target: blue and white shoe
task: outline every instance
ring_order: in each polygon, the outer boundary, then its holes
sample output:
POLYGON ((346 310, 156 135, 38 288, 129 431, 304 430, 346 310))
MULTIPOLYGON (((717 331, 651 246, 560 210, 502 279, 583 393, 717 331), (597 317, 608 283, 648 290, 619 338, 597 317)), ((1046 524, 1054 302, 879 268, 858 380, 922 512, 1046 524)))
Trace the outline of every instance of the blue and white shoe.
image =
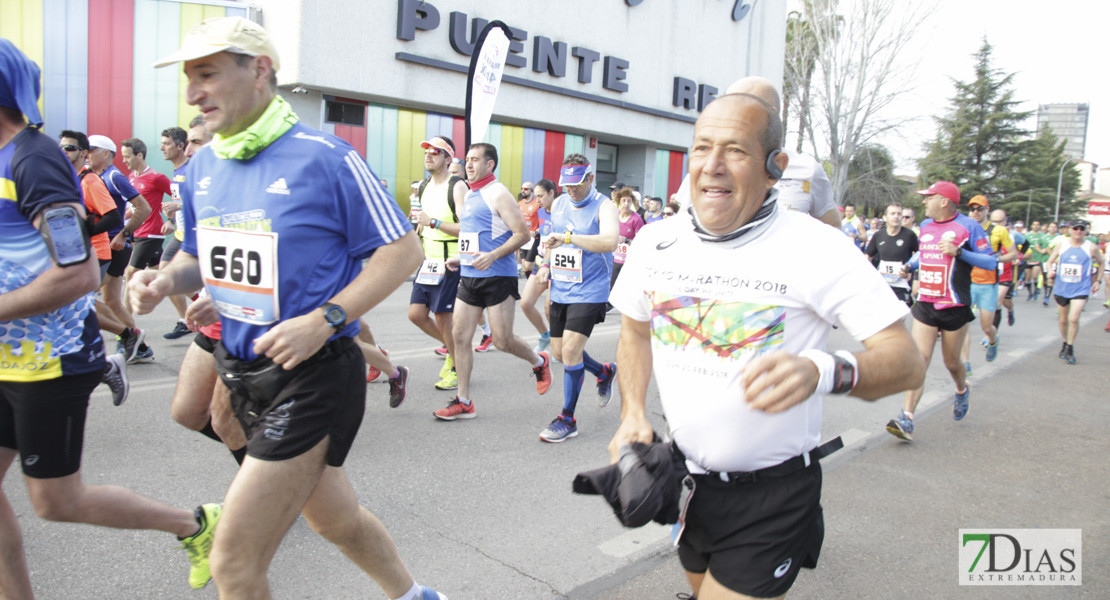
POLYGON ((1000 339, 996 339, 996 342, 987 346, 986 353, 986 360, 989 362, 993 362, 997 356, 1000 339))
POLYGON ((563 415, 558 415, 546 429, 541 432, 540 437, 542 441, 553 443, 559 443, 578 435, 576 424, 576 420, 572 420, 568 421, 563 415))
POLYGON ((420 586, 420 593, 419 600, 448 600, 447 596, 437 592, 434 590, 425 586, 420 586))
POLYGON ((541 335, 536 345, 533 349, 536 354, 547 350, 550 345, 550 336, 549 332, 545 332, 545 333, 541 335))
POLYGON ((896 418, 889 421, 886 427, 887 431, 898 438, 908 441, 912 441, 914 428, 913 421, 903 410, 896 418))
POLYGON ((597 378, 597 387, 600 407, 604 407, 610 402, 612 395, 612 390, 613 384, 616 379, 617 367, 615 363, 605 363, 603 367, 604 376, 597 378))
POLYGON ((966 387, 964 394, 956 393, 953 408, 953 419, 959 421, 968 413, 969 405, 970 385, 965 383, 966 387))
POLYGON ((144 349, 141 348, 137 349, 133 359, 127 362, 131 364, 139 362, 148 362, 154 360, 154 353, 152 348, 148 346, 144 349))

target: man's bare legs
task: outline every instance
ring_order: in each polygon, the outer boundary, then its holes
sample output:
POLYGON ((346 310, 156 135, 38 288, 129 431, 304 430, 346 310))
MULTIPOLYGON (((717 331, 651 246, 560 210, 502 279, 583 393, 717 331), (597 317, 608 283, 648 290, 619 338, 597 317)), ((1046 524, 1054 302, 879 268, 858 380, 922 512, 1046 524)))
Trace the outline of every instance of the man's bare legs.
MULTIPOLYGON (((9 600, 31 600, 33 595, 23 547, 21 531, 16 515, 1 486, 0 489, 0 597, 9 600)), ((0 484, 18 453, 14 449, 0 448, 0 484)))

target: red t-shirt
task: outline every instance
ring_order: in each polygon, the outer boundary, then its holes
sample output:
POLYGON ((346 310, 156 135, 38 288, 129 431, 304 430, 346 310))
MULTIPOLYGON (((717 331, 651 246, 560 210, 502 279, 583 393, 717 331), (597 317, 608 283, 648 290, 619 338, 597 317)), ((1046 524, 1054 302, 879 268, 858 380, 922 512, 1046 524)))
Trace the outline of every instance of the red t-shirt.
POLYGON ((146 220, 134 233, 134 238, 165 238, 161 231, 163 223, 161 212, 163 197, 167 195, 172 195, 170 181, 168 177, 154 170, 148 165, 145 171, 137 175, 133 171, 129 176, 130 182, 149 203, 152 211, 150 216, 146 220))
POLYGON ((518 200, 518 205, 530 232, 536 232, 540 225, 540 221, 536 213, 541 206, 539 200, 533 195, 530 201, 518 200))

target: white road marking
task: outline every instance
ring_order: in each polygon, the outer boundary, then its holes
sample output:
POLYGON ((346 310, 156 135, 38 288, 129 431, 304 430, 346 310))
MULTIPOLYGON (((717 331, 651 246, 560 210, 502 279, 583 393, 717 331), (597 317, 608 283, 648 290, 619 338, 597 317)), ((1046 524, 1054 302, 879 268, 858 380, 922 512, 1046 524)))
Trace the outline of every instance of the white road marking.
POLYGON ((603 542, 598 547, 601 552, 611 557, 623 558, 652 545, 669 537, 671 525, 662 525, 652 522, 642 527, 634 529, 603 542))

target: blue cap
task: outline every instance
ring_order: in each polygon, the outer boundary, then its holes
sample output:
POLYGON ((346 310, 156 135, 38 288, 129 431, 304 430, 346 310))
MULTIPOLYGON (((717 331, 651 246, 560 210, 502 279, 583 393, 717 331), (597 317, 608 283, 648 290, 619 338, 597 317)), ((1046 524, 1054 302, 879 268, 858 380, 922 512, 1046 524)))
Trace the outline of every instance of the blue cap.
POLYGON ((592 165, 562 165, 558 185, 561 186, 574 186, 582 184, 588 175, 592 174, 592 165))
POLYGON ((31 124, 37 127, 42 125, 43 121, 37 105, 40 92, 40 68, 24 55, 12 42, 5 38, 0 38, 0 106, 17 109, 24 115, 31 124))

